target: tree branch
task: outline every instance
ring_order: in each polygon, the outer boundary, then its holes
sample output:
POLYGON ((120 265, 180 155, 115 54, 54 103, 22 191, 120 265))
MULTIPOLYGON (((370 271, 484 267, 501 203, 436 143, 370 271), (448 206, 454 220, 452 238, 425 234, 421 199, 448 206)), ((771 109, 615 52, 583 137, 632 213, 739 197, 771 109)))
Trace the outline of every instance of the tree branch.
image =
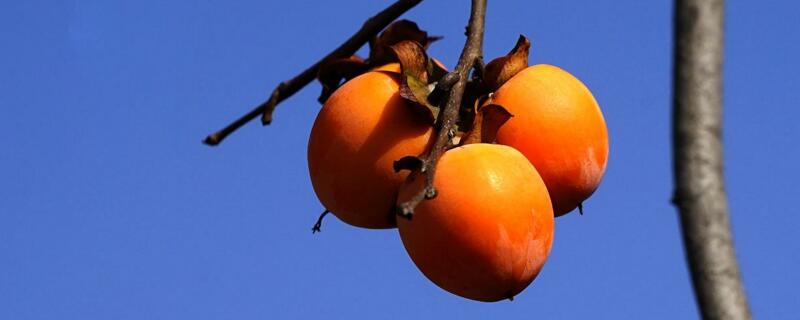
POLYGON ((321 65, 331 60, 349 57, 387 26, 405 12, 418 4, 423 0, 398 0, 393 4, 367 20, 359 30, 340 46, 307 69, 290 80, 280 83, 272 92, 269 99, 219 131, 207 136, 203 142, 211 146, 216 146, 229 135, 261 114, 262 125, 269 125, 272 120, 272 114, 277 104, 290 97, 315 79, 321 65))
POLYGON ((450 145, 451 140, 455 134, 455 126, 458 120, 460 107, 470 70, 479 65, 478 61, 482 59, 482 50, 486 4, 486 0, 472 0, 471 12, 467 28, 467 39, 454 72, 455 76, 449 76, 458 80, 450 88, 448 99, 443 109, 439 130, 433 146, 425 158, 419 172, 425 175, 425 187, 410 199, 398 205, 399 213, 406 218, 410 218, 416 206, 423 200, 435 197, 436 193, 433 183, 436 167, 438 160, 450 145))
POLYGON ((723 159, 721 137, 721 112, 723 29, 724 0, 676 0, 675 23, 675 48, 673 118, 673 141, 675 180, 676 186, 674 201, 679 211, 685 249, 697 302, 703 319, 751 319, 734 251, 723 178, 723 159))

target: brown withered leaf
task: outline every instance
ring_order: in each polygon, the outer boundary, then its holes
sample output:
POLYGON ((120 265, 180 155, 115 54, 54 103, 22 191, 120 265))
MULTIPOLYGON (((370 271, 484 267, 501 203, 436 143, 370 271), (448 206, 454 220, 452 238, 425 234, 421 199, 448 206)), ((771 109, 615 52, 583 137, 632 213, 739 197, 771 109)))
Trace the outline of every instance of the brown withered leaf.
POLYGON ((424 48, 417 42, 406 40, 391 46, 391 48, 400 63, 402 72, 405 75, 412 76, 426 84, 428 83, 428 74, 427 70, 428 66, 428 58, 424 48))
POLYGON ((460 132, 468 132, 471 128, 473 124, 476 110, 488 97, 484 92, 483 83, 477 79, 471 79, 466 82, 465 86, 464 95, 462 99, 462 103, 459 110, 460 115, 457 123, 457 127, 460 132))
POLYGON ((370 41, 370 48, 369 61, 372 66, 376 67, 387 63, 396 61, 389 48, 394 45, 403 41, 414 41, 418 43, 425 49, 432 43, 442 38, 441 37, 429 36, 428 33, 420 29, 416 23, 408 20, 398 20, 389 25, 379 36, 370 41))
POLYGON ((502 106, 497 104, 489 104, 484 106, 483 106, 475 113, 474 120, 472 127, 461 140, 460 144, 463 145, 475 143, 495 143, 497 133, 501 126, 514 116, 502 106))
POLYGON ((513 76, 524 69, 528 67, 528 58, 530 46, 529 40, 521 34, 515 46, 506 56, 494 59, 485 66, 484 73, 484 82, 491 93, 495 91, 513 76))
POLYGON ((496 104, 490 104, 485 106, 484 106, 479 110, 482 118, 481 125, 481 142, 486 143, 493 143, 496 141, 496 137, 499 130, 505 123, 514 116, 503 106, 496 104))
POLYGON ((321 65, 318 71, 317 78, 322 86, 322 91, 318 99, 319 103, 324 103, 333 92, 343 83, 369 70, 368 64, 361 58, 355 55, 350 57, 331 61, 321 65))
POLYGON ((433 105, 428 101, 428 97, 436 84, 429 84, 429 76, 428 72, 429 60, 423 47, 418 43, 414 41, 403 41, 390 47, 399 61, 401 66, 402 78, 400 89, 400 96, 412 102, 411 104, 419 107, 415 110, 421 111, 433 125, 439 114, 439 108, 433 105))

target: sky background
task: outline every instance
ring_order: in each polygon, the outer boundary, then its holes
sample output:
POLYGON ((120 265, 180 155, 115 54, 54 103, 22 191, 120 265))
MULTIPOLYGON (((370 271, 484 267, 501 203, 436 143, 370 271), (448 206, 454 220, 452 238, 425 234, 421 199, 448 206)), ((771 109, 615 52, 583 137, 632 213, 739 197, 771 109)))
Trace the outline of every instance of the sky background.
MULTIPOLYGON (((276 84, 297 74, 340 43, 391 1, 31 1, 1 1, 0 7, 0 136, 5 142, 0 152, 0 319, 282 319, 287 318, 484 319, 688 319, 697 317, 674 207, 669 204, 672 187, 670 144, 671 1, 489 1, 484 54, 489 59, 508 52, 521 32, 532 39, 531 62, 556 64, 581 78, 602 106, 610 133, 611 153, 606 177, 596 194, 586 202, 586 215, 570 214, 557 220, 553 252, 538 279, 513 302, 481 303, 459 298, 436 287, 419 272, 405 253, 396 230, 373 231, 350 227, 329 216, 321 233, 312 235, 310 228, 323 208, 315 198, 307 172, 306 143, 317 110, 317 83, 278 106, 273 126, 247 125, 215 149, 200 144, 201 139, 261 102, 276 84)), ((798 187, 800 73, 800 3, 788 1, 731 1, 727 2, 724 113, 725 170, 735 239, 746 289, 756 319, 796 318, 797 286, 800 282, 798 187)), ((463 46, 469 1, 425 1, 405 16, 445 39, 432 45, 431 54, 452 68, 463 46)))

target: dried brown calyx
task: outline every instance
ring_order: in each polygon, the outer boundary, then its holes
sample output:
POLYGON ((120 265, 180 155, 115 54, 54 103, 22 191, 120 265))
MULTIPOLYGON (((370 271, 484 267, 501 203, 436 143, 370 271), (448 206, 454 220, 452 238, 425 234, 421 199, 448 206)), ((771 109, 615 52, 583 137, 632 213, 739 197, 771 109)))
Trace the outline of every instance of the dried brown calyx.
POLYGON ((482 73, 467 83, 467 87, 460 111, 460 121, 458 125, 459 132, 462 136, 460 143, 492 143, 500 126, 513 116, 506 109, 499 105, 486 103, 492 93, 502 86, 506 82, 518 73, 528 67, 528 58, 530 46, 529 40, 525 36, 520 35, 513 49, 506 55, 493 60, 481 69, 482 73))
POLYGON ((322 91, 318 99, 319 103, 324 103, 333 92, 345 82, 370 70, 392 62, 398 62, 398 59, 392 47, 404 41, 412 41, 418 43, 425 51, 431 43, 442 38, 440 37, 430 36, 413 22, 408 20, 398 20, 390 25, 379 35, 369 42, 370 51, 367 59, 355 56, 330 61, 320 66, 317 78, 322 86, 322 91))
POLYGON ((529 40, 521 34, 514 48, 505 56, 497 58, 488 63, 485 68, 483 80, 489 92, 494 92, 507 81, 519 72, 528 67, 528 60, 530 45, 529 40))
POLYGON ((320 66, 317 77, 322 87, 322 91, 318 99, 319 103, 324 103, 333 92, 345 81, 347 81, 369 70, 370 66, 365 62, 367 61, 356 55, 347 58, 335 60, 320 66))
POLYGON ((438 36, 429 36, 427 32, 420 29, 416 23, 408 20, 398 20, 387 27, 380 35, 370 42, 370 49, 369 60, 371 65, 378 66, 388 63, 395 62, 394 55, 390 47, 403 41, 413 41, 418 43, 426 50, 434 42, 442 38, 438 36))
POLYGON ((438 83, 448 72, 445 70, 434 61, 428 57, 423 46, 418 42, 406 40, 391 46, 391 48, 400 64, 402 73, 400 91, 400 95, 407 100, 410 101, 412 106, 416 106, 415 110, 423 114, 432 126, 436 121, 440 112, 440 99, 431 99, 437 97, 434 93, 438 83))
POLYGON ((514 116, 502 106, 497 104, 490 104, 482 106, 476 103, 476 111, 471 129, 461 138, 460 145, 479 143, 495 143, 497 133, 501 126, 514 116))

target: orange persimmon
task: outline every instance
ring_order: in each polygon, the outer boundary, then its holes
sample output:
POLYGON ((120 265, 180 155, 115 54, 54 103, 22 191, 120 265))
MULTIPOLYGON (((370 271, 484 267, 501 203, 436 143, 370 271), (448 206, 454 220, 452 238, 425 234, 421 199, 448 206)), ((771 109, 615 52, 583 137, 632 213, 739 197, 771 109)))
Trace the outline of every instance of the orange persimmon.
POLYGON ((526 156, 538 171, 548 188, 556 216, 564 215, 576 208, 595 191, 601 181, 607 165, 609 148, 606 124, 598 104, 592 94, 582 82, 569 73, 555 66, 541 64, 527 67, 512 77, 493 93, 488 102, 504 106, 514 117, 502 126, 497 134, 497 143, 508 145, 517 149, 526 156))
POLYGON ((399 95, 400 74, 383 71, 372 71, 363 74, 345 83, 328 98, 316 119, 310 135, 308 149, 308 164, 313 188, 322 204, 344 222, 355 226, 369 228, 391 228, 395 226, 394 204, 398 188, 407 176, 407 172, 395 173, 392 162, 405 156, 422 154, 431 139, 432 129, 430 124, 413 111, 408 102, 399 95))
MULTIPOLYGON (((465 145, 449 150, 440 158, 435 175, 434 185, 438 192, 436 198, 420 202, 411 220, 398 218, 398 229, 407 252, 424 275, 441 288, 460 296, 481 301, 496 301, 512 297, 528 286, 541 270, 551 249, 554 229, 554 215, 546 187, 536 170, 524 156, 513 148, 501 145, 477 143, 465 145)), ((424 178, 420 174, 400 189, 398 201, 408 200, 423 187, 424 178)))

